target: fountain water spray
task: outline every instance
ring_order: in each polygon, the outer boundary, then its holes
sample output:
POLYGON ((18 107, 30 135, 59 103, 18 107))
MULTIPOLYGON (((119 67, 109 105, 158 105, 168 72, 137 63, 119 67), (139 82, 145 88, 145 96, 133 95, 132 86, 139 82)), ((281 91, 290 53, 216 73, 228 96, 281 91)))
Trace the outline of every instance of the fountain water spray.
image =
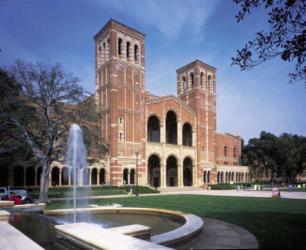
POLYGON ((73 175, 73 203, 74 213, 73 218, 75 224, 76 222, 76 196, 77 180, 76 176, 80 169, 85 168, 87 168, 86 153, 85 144, 84 146, 82 131, 78 124, 72 124, 70 127, 69 132, 68 143, 67 160, 66 158, 67 164, 68 164, 72 167, 73 175))

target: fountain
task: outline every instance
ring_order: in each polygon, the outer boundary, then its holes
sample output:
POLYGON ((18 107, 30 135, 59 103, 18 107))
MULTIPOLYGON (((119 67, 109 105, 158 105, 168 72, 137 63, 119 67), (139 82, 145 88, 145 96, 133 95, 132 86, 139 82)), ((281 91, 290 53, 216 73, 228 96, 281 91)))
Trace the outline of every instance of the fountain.
POLYGON ((73 222, 76 223, 76 190, 78 181, 77 180, 76 176, 80 169, 88 167, 87 166, 86 155, 86 151, 85 146, 83 141, 83 137, 81 128, 76 124, 72 124, 70 127, 69 131, 68 144, 67 156, 66 160, 67 164, 71 165, 73 173, 73 207, 74 211, 73 216, 73 222))
MULTIPOLYGON (((86 151, 83 140, 82 129, 76 124, 72 124, 69 130, 68 145, 66 160, 66 164, 71 166, 73 181, 73 192, 72 196, 73 204, 73 208, 44 211, 44 215, 34 214, 21 214, 17 213, 11 216, 11 223, 35 241, 39 241, 42 246, 46 249, 57 249, 58 246, 68 249, 75 249, 74 246, 99 249, 122 249, 122 246, 132 249, 170 249, 166 246, 177 244, 191 237, 196 234, 202 229, 203 223, 202 219, 194 215, 175 211, 152 208, 140 208, 126 207, 106 206, 88 207, 88 199, 81 199, 87 203, 81 208, 76 206, 77 194, 77 186, 82 184, 82 173, 88 166, 86 159, 86 151), (31 229, 27 226, 31 224, 31 229)), ((64 176, 65 179, 71 176, 64 176)))

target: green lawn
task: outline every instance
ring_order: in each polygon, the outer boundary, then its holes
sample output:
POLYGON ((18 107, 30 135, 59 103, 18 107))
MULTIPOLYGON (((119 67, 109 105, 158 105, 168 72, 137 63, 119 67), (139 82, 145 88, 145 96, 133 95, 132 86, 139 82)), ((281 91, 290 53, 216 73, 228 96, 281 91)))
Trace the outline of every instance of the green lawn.
MULTIPOLYGON (((119 203, 125 206, 138 207, 150 207, 170 209, 193 213, 200 216, 213 218, 223 220, 243 227, 253 233, 259 241, 260 248, 269 249, 281 248, 300 249, 306 247, 306 200, 284 199, 260 198, 229 197, 213 196, 184 195, 171 195, 167 196, 152 196, 140 197, 118 198, 95 200, 91 200, 90 203, 103 205, 101 204, 119 203)), ((48 205, 48 209, 53 209, 67 206, 66 202, 54 202, 48 205)))

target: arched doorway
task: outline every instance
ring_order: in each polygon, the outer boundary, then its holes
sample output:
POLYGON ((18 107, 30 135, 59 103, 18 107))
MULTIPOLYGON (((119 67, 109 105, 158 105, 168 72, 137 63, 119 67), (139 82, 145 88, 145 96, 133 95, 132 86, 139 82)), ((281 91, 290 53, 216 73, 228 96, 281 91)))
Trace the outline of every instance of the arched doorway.
POLYGON ((59 168, 57 167, 53 167, 51 173, 51 182, 52 186, 56 186, 59 185, 59 168))
POLYGON ((186 146, 192 146, 192 128, 190 124, 189 123, 185 123, 183 127, 183 145, 186 146))
POLYGON ((156 155, 151 155, 148 160, 148 184, 151 186, 156 187, 160 187, 160 158, 156 155))
POLYGON ((26 170, 26 186, 34 186, 35 184, 35 171, 34 167, 30 166, 31 167, 27 167, 26 170))
POLYGON ((135 184, 135 169, 131 169, 130 172, 130 184, 135 184))
POLYGON ((177 144, 177 117, 175 112, 171 110, 167 112, 166 119, 166 143, 173 144, 177 144))
POLYGON ((128 179, 128 169, 124 169, 123 174, 123 184, 129 184, 128 179))
POLYGON ((105 184, 105 169, 101 168, 99 172, 99 181, 100 185, 105 184))
POLYGON ((62 172, 61 181, 62 185, 69 185, 69 171, 68 167, 64 167, 62 168, 62 172))
POLYGON ((167 186, 178 186, 178 172, 177 161, 175 157, 174 156, 170 156, 169 158, 168 156, 166 167, 166 182, 167 186))
POLYGON ((95 168, 93 168, 91 172, 91 185, 97 185, 97 176, 98 172, 97 174, 97 169, 95 168))
POLYGON ((8 166, 0 166, 0 186, 8 186, 8 166))
POLYGON ((15 166, 14 169, 14 186, 24 186, 24 168, 21 166, 15 166))
POLYGON ((159 119, 155 116, 150 116, 149 120, 148 118, 147 131, 147 135, 148 141, 155 142, 160 142, 160 123, 159 119))
POLYGON ((192 186, 192 160, 188 157, 184 159, 183 164, 183 185, 186 186, 192 186))

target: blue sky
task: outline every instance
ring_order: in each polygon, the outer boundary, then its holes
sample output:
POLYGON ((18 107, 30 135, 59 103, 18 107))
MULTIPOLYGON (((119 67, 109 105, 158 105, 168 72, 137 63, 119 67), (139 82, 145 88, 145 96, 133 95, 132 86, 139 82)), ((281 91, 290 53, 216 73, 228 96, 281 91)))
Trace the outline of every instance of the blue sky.
POLYGON ((288 74, 295 66, 277 59, 261 65, 247 72, 241 72, 237 66, 231 66, 231 57, 235 55, 236 49, 241 48, 245 42, 252 38, 257 30, 265 29, 266 21, 264 10, 258 10, 244 22, 237 24, 234 17, 238 10, 231 0, 188 0, 183 1, 165 0, 111 0, 107 1, 99 0, 0 0, 0 65, 10 65, 18 58, 31 62, 43 62, 49 64, 61 62, 66 71, 72 73, 80 78, 85 89, 93 92, 95 87, 94 78, 94 45, 93 36, 111 17, 146 34, 146 88, 151 92, 159 95, 176 94, 176 69, 194 60, 199 59, 217 68, 217 131, 239 134, 246 140, 252 137, 257 137, 262 130, 269 131, 278 135, 284 132, 306 135, 306 90, 302 82, 289 85, 288 74))

